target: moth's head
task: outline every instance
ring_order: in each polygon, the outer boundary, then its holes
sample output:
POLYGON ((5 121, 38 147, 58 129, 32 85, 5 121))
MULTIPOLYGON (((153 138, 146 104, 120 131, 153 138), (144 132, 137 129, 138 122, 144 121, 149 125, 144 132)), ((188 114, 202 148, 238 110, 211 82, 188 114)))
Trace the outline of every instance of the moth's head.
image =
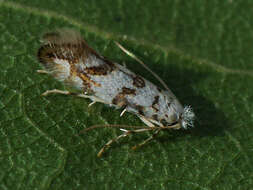
POLYGON ((170 127, 174 129, 179 129, 181 128, 186 129, 190 127, 193 127, 193 123, 194 121, 195 115, 191 107, 192 106, 187 106, 183 107, 182 105, 175 96, 172 97, 170 93, 167 97, 170 97, 168 100, 167 104, 164 105, 166 110, 161 121, 162 125, 170 128, 170 127))
POLYGON ((186 129, 190 127, 193 127, 195 116, 195 115, 191 107, 192 106, 187 106, 183 107, 179 101, 175 98, 174 98, 170 105, 170 112, 169 110, 170 115, 169 119, 170 121, 168 122, 172 128, 177 129, 181 128, 186 129))
POLYGON ((193 127, 194 125, 195 114, 194 113, 191 107, 192 106, 185 106, 182 113, 181 112, 180 119, 180 124, 183 129, 187 129, 189 127, 193 127))

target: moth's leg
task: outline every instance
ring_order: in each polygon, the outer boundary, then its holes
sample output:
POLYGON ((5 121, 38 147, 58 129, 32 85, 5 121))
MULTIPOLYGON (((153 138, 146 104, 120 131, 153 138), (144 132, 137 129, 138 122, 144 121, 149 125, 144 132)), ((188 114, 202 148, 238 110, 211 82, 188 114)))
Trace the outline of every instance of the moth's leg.
POLYGON ((144 117, 140 115, 138 116, 147 126, 151 127, 155 127, 155 125, 149 121, 144 117))
POLYGON ((96 103, 97 102, 99 102, 104 104, 108 104, 110 103, 106 102, 103 100, 95 96, 82 94, 78 94, 75 96, 83 98, 89 98, 92 102, 87 106, 89 107, 96 103))
POLYGON ((80 97, 86 98, 90 98, 91 97, 83 94, 79 94, 67 91, 66 91, 55 89, 51 90, 48 90, 43 93, 42 92, 42 96, 48 96, 50 94, 57 94, 70 95, 74 95, 80 97))
POLYGON ((101 157, 103 153, 104 153, 107 148, 109 148, 112 143, 117 141, 118 140, 123 137, 125 137, 131 134, 131 133, 127 131, 128 132, 124 132, 124 133, 120 135, 115 138, 112 139, 105 144, 98 153, 97 156, 100 157, 101 157))
POLYGON ((98 153, 97 156, 99 157, 103 156, 102 155, 105 151, 107 149, 111 146, 111 144, 117 141, 121 138, 128 136, 133 133, 137 133, 146 131, 150 131, 152 129, 146 128, 148 129, 142 129, 132 130, 128 130, 122 129, 120 130, 124 131, 124 133, 120 135, 115 138, 112 139, 105 144, 98 153))
POLYGON ((51 74, 51 72, 44 70, 37 70, 38 73, 45 74, 51 74))
POLYGON ((157 130, 148 138, 142 142, 132 147, 132 150, 135 150, 140 147, 144 145, 148 142, 156 137, 161 130, 162 129, 159 129, 157 130))
POLYGON ((95 101, 93 101, 87 106, 90 107, 97 102, 95 101))
POLYGON ((124 109, 123 110, 120 115, 120 117, 124 115, 123 114, 127 111, 126 108, 124 109))
POLYGON ((97 102, 102 102, 100 103, 109 104, 105 102, 101 99, 100 99, 97 97, 90 95, 80 94, 67 91, 66 91, 55 89, 51 90, 48 90, 46 91, 41 95, 46 96, 50 94, 58 94, 69 95, 73 95, 78 97, 91 99, 93 101, 87 106, 91 107, 90 106, 97 102))
POLYGON ((176 124, 174 125, 166 127, 168 128, 156 129, 156 130, 152 135, 141 143, 136 145, 132 147, 132 150, 135 150, 140 147, 144 145, 148 142, 155 138, 162 129, 170 129, 174 128, 172 129, 177 129, 181 128, 180 124, 176 124))
MULTIPOLYGON (((67 91, 57 90, 59 89, 55 89, 51 90, 48 90, 46 91, 41 95, 46 96, 50 94, 57 94, 72 95, 83 98, 87 98, 92 100, 92 102, 87 106, 89 107, 96 103, 97 102, 105 103, 104 101, 94 96, 91 96, 83 94, 80 93, 80 94, 67 91)), ((46 70, 37 70, 38 73, 45 74, 50 74, 52 73, 46 70)))

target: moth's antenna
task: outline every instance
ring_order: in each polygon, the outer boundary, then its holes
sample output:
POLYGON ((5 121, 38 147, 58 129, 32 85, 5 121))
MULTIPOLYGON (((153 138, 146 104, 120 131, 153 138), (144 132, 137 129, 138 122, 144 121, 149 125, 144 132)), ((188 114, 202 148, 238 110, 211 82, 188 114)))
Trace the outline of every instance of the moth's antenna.
POLYGON ((178 124, 173 125, 164 127, 162 126, 157 127, 157 126, 152 127, 142 126, 131 126, 127 125, 113 124, 106 124, 104 125, 94 125, 85 129, 84 129, 80 132, 81 133, 79 134, 84 133, 91 130, 99 128, 117 128, 122 130, 127 129, 136 129, 153 130, 160 129, 158 130, 165 129, 169 129, 173 128, 177 129, 178 128, 178 124))
POLYGON ((159 127, 152 127, 140 126, 136 126, 120 125, 116 124, 116 125, 111 124, 107 125, 106 124, 104 125, 94 125, 85 129, 84 129, 79 133, 84 133, 84 132, 98 128, 117 128, 121 129, 122 128, 127 129, 125 128, 132 129, 146 129, 153 130, 158 128, 159 129, 161 128, 159 127))
POLYGON ((115 41, 115 44, 123 51, 128 55, 134 59, 138 62, 147 70, 163 85, 165 89, 173 94, 164 81, 155 73, 150 69, 138 58, 132 53, 123 47, 122 45, 115 41))

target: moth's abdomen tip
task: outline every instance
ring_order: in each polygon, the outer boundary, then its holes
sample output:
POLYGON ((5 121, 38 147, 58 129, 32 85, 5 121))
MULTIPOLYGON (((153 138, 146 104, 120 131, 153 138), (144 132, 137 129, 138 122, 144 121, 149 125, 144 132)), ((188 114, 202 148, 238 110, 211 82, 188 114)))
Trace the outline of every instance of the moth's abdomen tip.
POLYGON ((41 63, 46 66, 47 62, 46 57, 47 59, 46 54, 46 50, 47 52, 45 45, 42 45, 38 50, 37 54, 37 58, 39 61, 41 63))
POLYGON ((58 40, 56 39, 60 38, 60 33, 56 31, 54 32, 48 32, 44 34, 43 33, 42 40, 44 42, 48 42, 58 40))
POLYGON ((52 48, 48 45, 42 45, 39 49, 37 53, 37 58, 42 65, 47 68, 49 68, 53 61, 56 57, 56 56, 52 48))

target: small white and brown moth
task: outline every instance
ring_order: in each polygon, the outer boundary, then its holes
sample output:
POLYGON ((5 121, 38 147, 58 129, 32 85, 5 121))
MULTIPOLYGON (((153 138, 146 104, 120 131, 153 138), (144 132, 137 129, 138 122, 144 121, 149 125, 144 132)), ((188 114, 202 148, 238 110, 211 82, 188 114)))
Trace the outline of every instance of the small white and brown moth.
MULTIPOLYGON (((154 131, 153 135, 138 145, 133 147, 134 149, 144 144, 150 140, 163 129, 171 129, 188 128, 188 126, 193 126, 194 114, 190 106, 183 107, 164 82, 141 61, 134 55, 121 46, 120 44, 116 43, 123 51, 140 63, 156 77, 161 83, 165 89, 165 91, 145 79, 129 70, 124 66, 113 62, 95 52, 92 48, 89 47, 78 32, 66 29, 45 33, 42 39, 42 44, 38 51, 38 58, 46 70, 40 70, 37 72, 50 74, 58 80, 64 82, 65 84, 75 88, 80 91, 80 94, 67 91, 63 91, 55 89, 46 91, 43 95, 47 95, 53 93, 68 94, 75 95, 79 97, 88 98, 92 101, 89 106, 97 102, 100 102, 123 110, 120 117, 127 111, 132 113, 139 117, 148 127, 142 127, 136 128, 129 126, 118 126, 124 133, 111 140, 99 151, 98 156, 101 156, 105 149, 120 138, 128 136, 129 134, 147 131, 154 131), (125 129, 132 128, 129 130, 125 129)), ((108 127, 115 127, 113 124, 108 127)))

